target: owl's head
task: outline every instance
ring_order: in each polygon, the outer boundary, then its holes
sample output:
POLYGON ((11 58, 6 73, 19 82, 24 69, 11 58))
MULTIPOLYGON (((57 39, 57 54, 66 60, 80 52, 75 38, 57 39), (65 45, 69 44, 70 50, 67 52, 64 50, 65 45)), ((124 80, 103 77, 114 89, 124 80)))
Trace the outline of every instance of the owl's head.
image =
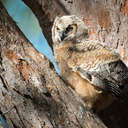
POLYGON ((53 42, 59 44, 57 43, 61 43, 63 42, 76 40, 82 37, 83 38, 88 38, 88 29, 87 27, 82 20, 83 19, 81 19, 78 17, 74 15, 72 15, 68 16, 56 17, 56 18, 53 25, 52 30, 52 38, 53 42))

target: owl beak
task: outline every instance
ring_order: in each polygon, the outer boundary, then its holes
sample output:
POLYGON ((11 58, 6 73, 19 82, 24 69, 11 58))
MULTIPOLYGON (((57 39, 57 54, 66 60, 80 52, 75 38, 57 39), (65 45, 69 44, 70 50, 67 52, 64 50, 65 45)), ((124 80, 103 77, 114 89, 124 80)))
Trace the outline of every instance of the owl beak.
POLYGON ((67 36, 68 35, 64 32, 66 31, 63 31, 59 33, 59 35, 62 42, 67 36))

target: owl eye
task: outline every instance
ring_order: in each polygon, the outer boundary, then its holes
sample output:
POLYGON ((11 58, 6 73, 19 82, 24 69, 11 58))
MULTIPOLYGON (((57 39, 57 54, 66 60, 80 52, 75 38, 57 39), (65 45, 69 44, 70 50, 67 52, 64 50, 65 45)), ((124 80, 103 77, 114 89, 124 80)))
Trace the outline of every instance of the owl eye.
POLYGON ((61 29, 57 27, 57 30, 59 30, 61 29))
POLYGON ((66 34, 71 31, 73 30, 73 29, 72 25, 70 25, 66 28, 65 32, 66 34))

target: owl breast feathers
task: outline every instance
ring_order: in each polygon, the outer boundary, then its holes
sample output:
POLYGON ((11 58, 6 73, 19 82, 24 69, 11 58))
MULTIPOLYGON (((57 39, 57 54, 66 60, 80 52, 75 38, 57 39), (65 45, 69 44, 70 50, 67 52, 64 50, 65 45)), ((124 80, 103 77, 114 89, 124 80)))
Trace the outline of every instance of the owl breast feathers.
POLYGON ((64 16, 59 18, 57 17, 54 22, 52 30, 52 37, 54 44, 54 53, 55 59, 59 66, 61 71, 61 75, 65 81, 67 81, 70 86, 85 100, 90 108, 95 108, 100 110, 105 108, 111 104, 114 98, 119 99, 125 99, 127 98, 128 86, 128 69, 124 63, 121 60, 119 55, 111 49, 106 46, 102 45, 99 41, 93 40, 89 40, 88 35, 88 29, 82 20, 76 16, 72 15, 70 16, 64 16))

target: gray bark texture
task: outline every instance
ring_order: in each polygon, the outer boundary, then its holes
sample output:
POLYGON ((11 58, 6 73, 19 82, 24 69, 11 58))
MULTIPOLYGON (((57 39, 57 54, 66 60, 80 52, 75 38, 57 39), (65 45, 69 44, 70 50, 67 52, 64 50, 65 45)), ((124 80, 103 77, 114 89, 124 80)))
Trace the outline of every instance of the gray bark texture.
MULTIPOLYGON (((22 33, 8 15, 6 11, 0 3, 0 113, 2 113, 5 119, 8 124, 8 128, 108 128, 128 128, 128 115, 127 117, 128 109, 128 104, 122 103, 116 101, 107 109, 99 114, 95 114, 91 112, 87 109, 86 105, 74 91, 58 76, 49 60, 42 55, 36 51, 29 41, 24 37, 22 33)), ((94 39, 98 39, 115 49, 119 52, 123 60, 127 65, 128 63, 128 0, 69 0, 23 0, 33 11, 37 17, 39 21, 42 28, 43 32, 52 48, 51 29, 54 18, 58 16, 73 14, 84 18, 86 24, 88 25, 90 38, 94 39)))

